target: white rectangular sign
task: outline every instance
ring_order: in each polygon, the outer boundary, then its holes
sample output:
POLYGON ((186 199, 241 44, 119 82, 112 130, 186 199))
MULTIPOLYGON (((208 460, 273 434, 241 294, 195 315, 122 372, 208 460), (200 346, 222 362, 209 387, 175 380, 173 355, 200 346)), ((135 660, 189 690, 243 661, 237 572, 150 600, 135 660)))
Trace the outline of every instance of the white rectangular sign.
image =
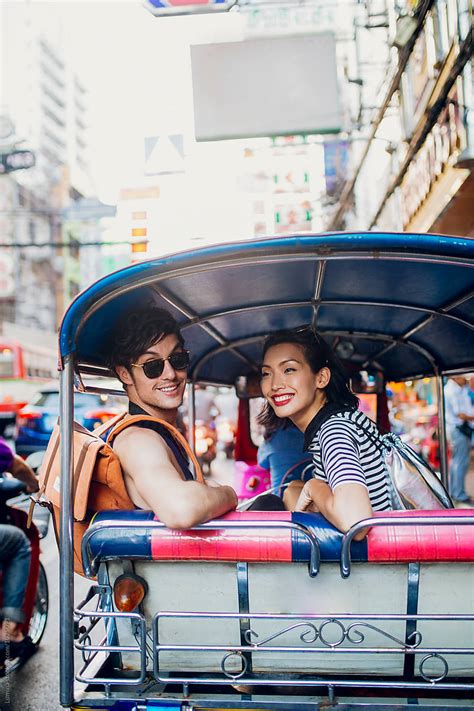
POLYGON ((195 134, 198 141, 251 137, 301 134, 330 133, 340 131, 342 122, 337 77, 335 34, 328 32, 318 34, 251 39, 240 42, 217 43, 191 46, 195 125, 195 134))

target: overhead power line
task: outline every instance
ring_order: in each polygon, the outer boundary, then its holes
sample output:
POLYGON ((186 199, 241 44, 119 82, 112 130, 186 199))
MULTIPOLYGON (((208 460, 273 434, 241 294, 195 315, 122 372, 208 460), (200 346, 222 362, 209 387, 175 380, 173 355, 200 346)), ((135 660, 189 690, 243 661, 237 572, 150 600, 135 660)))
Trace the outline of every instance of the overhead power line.
POLYGON ((48 247, 78 249, 84 247, 120 245, 148 244, 149 240, 145 239, 140 239, 136 240, 125 240, 109 241, 105 242, 101 241, 81 242, 45 242, 39 243, 33 242, 29 242, 0 244, 0 248, 27 248, 31 247, 42 248, 48 247))

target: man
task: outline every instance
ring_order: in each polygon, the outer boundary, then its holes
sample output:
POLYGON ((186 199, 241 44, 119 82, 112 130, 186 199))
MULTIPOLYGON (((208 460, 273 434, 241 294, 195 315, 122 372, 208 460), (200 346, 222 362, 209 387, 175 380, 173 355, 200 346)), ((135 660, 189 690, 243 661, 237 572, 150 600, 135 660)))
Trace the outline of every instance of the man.
MULTIPOLYGON (((25 638, 21 630, 21 626, 24 620, 22 608, 29 574, 31 552, 29 540, 23 531, 16 526, 2 523, 0 527, 0 563, 3 573, 3 607, 0 612, 2 622, 0 628, 0 642, 8 641, 19 647, 9 650, 16 656, 26 650, 28 646, 36 649, 29 638, 25 638)), ((0 474, 8 472, 26 484, 28 493, 32 493, 38 490, 38 485, 36 477, 31 469, 18 455, 14 454, 8 445, 0 437, 0 474)), ((3 662, 4 648, 0 645, 0 662, 3 662)))
MULTIPOLYGON (((153 423, 145 422, 129 427, 118 434, 114 442, 114 448, 121 462, 125 482, 130 498, 138 508, 151 509, 168 528, 185 529, 220 516, 236 507, 238 497, 230 486, 207 485, 193 480, 188 476, 182 454, 166 436, 165 431, 153 423)), ((123 384, 129 399, 129 412, 133 415, 146 414, 162 419, 172 425, 176 425, 177 414, 184 395, 189 355, 184 348, 184 341, 174 318, 166 311, 153 306, 148 306, 129 313, 114 334, 109 364, 123 384)))
POLYGON ((445 405, 447 433, 451 446, 450 485, 450 492, 454 500, 461 503, 470 503, 471 499, 465 490, 465 478, 469 468, 472 437, 472 429, 471 424, 474 420, 474 412, 469 395, 468 382, 468 376, 456 376, 449 379, 445 387, 445 405))

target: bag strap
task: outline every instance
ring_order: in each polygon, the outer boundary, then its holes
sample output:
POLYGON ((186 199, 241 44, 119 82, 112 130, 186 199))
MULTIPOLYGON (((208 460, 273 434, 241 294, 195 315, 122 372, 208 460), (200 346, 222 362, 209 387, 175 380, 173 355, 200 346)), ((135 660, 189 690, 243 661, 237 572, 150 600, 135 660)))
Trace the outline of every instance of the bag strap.
POLYGON ((101 438, 103 434, 115 427, 119 423, 127 416, 128 412, 123 412, 107 420, 101 425, 93 430, 92 434, 97 437, 101 438))
POLYGON ((28 530, 31 526, 32 519, 35 505, 39 503, 41 497, 45 491, 51 474, 53 462, 58 453, 60 444, 59 431, 59 424, 57 423, 54 428, 41 466, 41 476, 42 480, 41 485, 37 492, 31 495, 26 525, 28 530), (43 473, 43 466, 46 467, 43 473))
POLYGON ((114 438, 123 430, 136 423, 146 421, 155 423, 161 425, 170 432, 173 438, 183 449, 191 461, 193 465, 197 481, 201 483, 205 483, 201 467, 194 453, 186 440, 176 427, 161 419, 146 415, 133 415, 135 416, 126 415, 109 433, 106 440, 107 444, 111 445, 114 438))
POLYGON ((376 427, 376 434, 368 427, 361 423, 353 423, 359 428, 366 434, 369 439, 374 445, 379 446, 385 449, 389 446, 387 442, 384 438, 384 434, 382 436, 376 427))

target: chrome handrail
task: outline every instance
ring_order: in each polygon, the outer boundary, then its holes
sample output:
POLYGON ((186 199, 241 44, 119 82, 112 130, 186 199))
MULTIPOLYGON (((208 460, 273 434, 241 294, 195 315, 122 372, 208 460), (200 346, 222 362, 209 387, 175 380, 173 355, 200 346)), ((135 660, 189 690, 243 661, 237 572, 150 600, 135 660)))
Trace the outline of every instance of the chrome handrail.
POLYGON ((419 525, 423 526, 436 525, 474 525, 474 515, 468 515, 464 516, 455 516, 448 518, 444 516, 432 516, 428 517, 420 516, 410 516, 409 518, 397 517, 388 517, 368 518, 360 521, 352 526, 344 535, 342 541, 340 566, 342 578, 348 578, 350 574, 351 563, 350 548, 351 543, 356 534, 365 528, 383 526, 412 526, 419 525))

